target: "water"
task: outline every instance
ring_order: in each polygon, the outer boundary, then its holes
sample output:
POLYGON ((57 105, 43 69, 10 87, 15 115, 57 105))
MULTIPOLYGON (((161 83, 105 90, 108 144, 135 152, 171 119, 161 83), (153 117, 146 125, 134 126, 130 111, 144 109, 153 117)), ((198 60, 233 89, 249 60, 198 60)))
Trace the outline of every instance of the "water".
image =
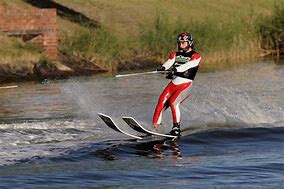
MULTIPOLYGON (((177 188, 284 188, 284 84, 284 69, 283 64, 270 61, 264 61, 255 63, 238 65, 207 73, 199 73, 193 86, 191 98, 181 106, 182 116, 182 128, 186 136, 182 137, 177 143, 172 142, 152 141, 135 141, 106 127, 96 114, 102 112, 112 116, 115 122, 127 131, 137 135, 121 120, 122 116, 133 116, 146 127, 150 128, 153 111, 159 94, 168 81, 164 79, 162 75, 148 75, 115 79, 108 77, 104 78, 86 77, 78 78, 62 81, 47 81, 43 83, 20 83, 18 88, 8 89, 0 89, 0 188, 177 188)), ((164 127, 160 128, 160 132, 169 132, 171 125, 171 113, 167 111, 164 115, 164 127)))

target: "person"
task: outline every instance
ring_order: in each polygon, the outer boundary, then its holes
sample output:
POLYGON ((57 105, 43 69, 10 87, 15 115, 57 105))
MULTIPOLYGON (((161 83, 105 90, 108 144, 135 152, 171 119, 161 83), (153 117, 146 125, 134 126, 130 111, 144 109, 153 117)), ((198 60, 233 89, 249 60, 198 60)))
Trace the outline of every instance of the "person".
POLYGON ((167 74, 166 78, 171 80, 161 94, 157 103, 153 117, 153 125, 156 130, 161 124, 162 120, 162 115, 163 111, 170 107, 171 109, 173 121, 173 126, 170 134, 178 136, 180 135, 180 124, 181 118, 179 105, 183 103, 185 99, 189 97, 193 81, 198 70, 201 58, 201 55, 194 50, 194 44, 192 35, 188 32, 182 32, 177 38, 178 50, 171 53, 168 59, 162 66, 157 69, 157 71, 166 72, 167 74))

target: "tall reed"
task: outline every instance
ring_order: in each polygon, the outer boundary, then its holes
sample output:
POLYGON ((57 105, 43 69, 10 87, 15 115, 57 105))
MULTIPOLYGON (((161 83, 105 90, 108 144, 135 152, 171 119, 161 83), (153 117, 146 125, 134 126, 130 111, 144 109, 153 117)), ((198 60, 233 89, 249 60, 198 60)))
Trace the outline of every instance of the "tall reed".
POLYGON ((153 23, 146 23, 143 27, 141 38, 140 40, 144 50, 149 51, 157 56, 165 57, 171 51, 176 49, 176 36, 183 31, 188 31, 192 34, 198 51, 203 52, 208 56, 214 58, 211 56, 221 56, 220 60, 218 57, 215 61, 227 59, 232 60, 241 57, 245 50, 246 51, 254 52, 253 49, 259 47, 253 44, 257 44, 257 33, 255 27, 246 21, 246 18, 240 15, 235 17, 237 18, 229 22, 215 22, 215 20, 198 21, 190 20, 186 22, 182 21, 171 23, 167 17, 167 16, 159 13, 153 23))
POLYGON ((259 28, 261 36, 261 45, 263 49, 269 50, 273 50, 277 51, 277 55, 279 56, 280 52, 284 52, 284 3, 282 3, 278 2, 275 6, 272 16, 270 17, 263 18, 259 28))

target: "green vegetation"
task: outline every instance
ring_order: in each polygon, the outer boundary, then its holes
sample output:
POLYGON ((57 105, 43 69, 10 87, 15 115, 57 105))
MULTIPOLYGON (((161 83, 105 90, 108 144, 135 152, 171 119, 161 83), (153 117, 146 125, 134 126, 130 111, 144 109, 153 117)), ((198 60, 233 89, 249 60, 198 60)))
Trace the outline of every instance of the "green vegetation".
POLYGON ((108 62, 115 62, 117 58, 119 58, 121 44, 118 39, 113 33, 109 32, 107 28, 102 27, 99 29, 95 30, 87 26, 79 28, 75 29, 70 35, 63 35, 61 38, 61 51, 68 54, 73 53, 78 54, 82 54, 90 59, 93 57, 104 62, 98 62, 99 65, 109 69, 108 62))
POLYGON ((121 64, 135 60, 138 56, 144 63, 149 62, 149 56, 152 62, 162 62, 168 55, 172 51, 176 49, 176 36, 183 31, 188 31, 193 34, 197 50, 203 54, 203 63, 208 64, 220 62, 233 61, 259 57, 261 48, 258 29, 259 17, 268 17, 272 12, 275 2, 274 0, 253 0, 248 2, 243 0, 219 0, 218 3, 207 0, 191 0, 193 1, 182 0, 178 2, 169 0, 146 0, 142 1, 134 0, 125 1, 121 0, 109 1, 98 0, 96 1, 74 1, 60 0, 59 2, 70 7, 75 7, 90 18, 99 21, 105 27, 96 29, 90 28, 79 28, 79 33, 75 28, 73 31, 61 30, 62 34, 67 32, 74 37, 70 37, 82 45, 77 45, 69 43, 63 43, 67 49, 78 52, 78 49, 87 49, 79 52, 90 56, 94 56, 98 59, 104 58, 101 62, 112 64, 121 64), (100 36, 109 36, 112 40, 98 37, 95 33, 100 33, 100 36), (90 43, 84 43, 87 37, 90 43), (79 47, 76 51, 75 46, 79 47))
POLYGON ((39 62, 41 65, 45 65, 51 68, 55 68, 56 66, 56 62, 48 59, 45 55, 42 55, 39 60, 39 62))
MULTIPOLYGON (((75 10, 83 14, 92 20, 98 21, 101 26, 97 28, 71 22, 63 18, 58 18, 58 24, 60 43, 61 43, 60 52, 67 54, 79 54, 89 59, 93 59, 101 66, 110 70, 118 65, 127 62, 136 61, 138 56, 139 60, 149 65, 149 61, 162 63, 172 50, 176 50, 176 36, 183 31, 188 31, 192 33, 195 41, 197 51, 201 53, 203 57, 203 64, 207 64, 230 61, 239 61, 245 59, 260 57, 261 49, 260 31, 259 27, 263 22, 261 32, 264 40, 262 43, 265 47, 270 48, 275 47, 274 40, 274 34, 278 27, 282 28, 281 36, 283 36, 283 8, 277 8, 273 16, 271 16, 277 5, 275 0, 218 0, 218 2, 207 0, 181 0, 177 1, 169 0, 115 0, 111 1, 99 0, 56 0, 56 2, 75 10)), ((19 0, 12 1, 4 0, 5 6, 15 6, 27 8, 29 5, 19 0)), ((10 57, 11 62, 14 57, 13 53, 0 51, 1 58, 0 62, 3 63, 3 57, 10 57)), ((33 52, 33 56, 27 57, 31 59, 41 58, 40 53, 33 52)), ((14 43, 9 46, 16 51, 22 50, 14 43)), ((7 41, 1 44, 1 50, 6 44, 7 41)), ((276 2, 284 2, 284 0, 280 0, 276 2)))
POLYGON ((17 67, 17 63, 18 65, 20 61, 23 64, 27 64, 31 67, 33 66, 28 63, 32 62, 36 62, 39 60, 40 56, 37 46, 33 44, 29 43, 24 43, 21 39, 8 37, 4 34, 0 32, 0 39, 1 43, 0 54, 0 60, 1 64, 9 64, 13 66, 17 67))
POLYGON ((280 52, 284 52, 284 3, 276 3, 275 8, 272 16, 267 18, 262 19, 264 20, 260 25, 260 30, 262 42, 262 47, 267 50, 269 51, 274 50, 279 55, 280 52))
MULTIPOLYGON (((188 31, 193 34, 196 44, 197 50, 206 55, 216 59, 215 61, 220 61, 226 59, 233 60, 238 59, 238 56, 232 57, 232 54, 240 55, 244 58, 257 56, 257 54, 250 52, 249 55, 246 51, 256 43, 257 34, 255 31, 255 26, 246 22, 246 18, 241 15, 237 15, 238 18, 231 22, 225 23, 220 23, 216 26, 215 20, 199 21, 194 21, 170 23, 168 19, 158 15, 153 26, 144 27, 147 28, 143 33, 141 40, 145 48, 153 53, 157 56, 164 56, 168 54, 168 52, 174 49, 176 44, 175 42, 177 34, 181 31, 188 31)), ((257 49, 249 49, 252 50, 259 50, 257 49)))

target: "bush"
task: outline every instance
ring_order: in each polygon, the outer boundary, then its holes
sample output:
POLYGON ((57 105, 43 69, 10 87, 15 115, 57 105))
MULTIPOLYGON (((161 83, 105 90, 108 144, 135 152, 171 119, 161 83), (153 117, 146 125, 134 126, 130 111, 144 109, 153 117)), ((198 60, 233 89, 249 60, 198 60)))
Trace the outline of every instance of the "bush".
POLYGON ((267 50, 271 50, 284 51, 284 3, 280 3, 275 5, 274 11, 272 16, 264 19, 263 20, 260 25, 261 43, 262 48, 267 50))

